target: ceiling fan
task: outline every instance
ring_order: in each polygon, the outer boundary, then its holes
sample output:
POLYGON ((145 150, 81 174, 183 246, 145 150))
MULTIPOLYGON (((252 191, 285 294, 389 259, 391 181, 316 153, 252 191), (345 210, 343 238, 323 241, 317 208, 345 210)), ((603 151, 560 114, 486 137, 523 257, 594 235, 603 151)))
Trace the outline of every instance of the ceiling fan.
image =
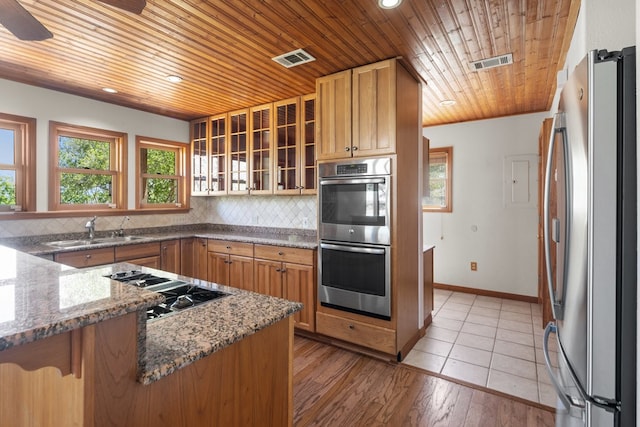
MULTIPOLYGON (((31 41, 41 41, 53 37, 53 34, 21 5, 17 0, 0 0, 0 23, 20 40, 31 41)), ((102 2, 135 14, 140 14, 146 5, 146 0, 98 0, 102 2)))

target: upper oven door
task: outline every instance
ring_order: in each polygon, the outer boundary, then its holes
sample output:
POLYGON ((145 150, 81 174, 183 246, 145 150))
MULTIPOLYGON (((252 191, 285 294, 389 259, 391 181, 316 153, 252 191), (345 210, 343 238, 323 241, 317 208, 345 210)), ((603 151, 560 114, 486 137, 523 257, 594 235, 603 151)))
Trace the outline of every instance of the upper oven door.
POLYGON ((354 242, 390 245, 390 225, 389 211, 391 180, 391 176, 361 177, 346 178, 320 178, 319 215, 319 229, 320 239, 350 242, 354 242))

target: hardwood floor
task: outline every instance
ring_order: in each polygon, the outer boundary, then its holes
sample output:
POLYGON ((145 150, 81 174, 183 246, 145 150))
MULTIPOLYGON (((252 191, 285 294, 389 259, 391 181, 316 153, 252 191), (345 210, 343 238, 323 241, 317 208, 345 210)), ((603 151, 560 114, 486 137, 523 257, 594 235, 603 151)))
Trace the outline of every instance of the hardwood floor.
POLYGON ((554 414, 546 410, 512 399, 465 386, 426 374, 419 370, 378 360, 295 335, 294 344, 294 426, 449 426, 453 427, 470 426, 486 427, 491 426, 551 426, 555 425, 554 414))

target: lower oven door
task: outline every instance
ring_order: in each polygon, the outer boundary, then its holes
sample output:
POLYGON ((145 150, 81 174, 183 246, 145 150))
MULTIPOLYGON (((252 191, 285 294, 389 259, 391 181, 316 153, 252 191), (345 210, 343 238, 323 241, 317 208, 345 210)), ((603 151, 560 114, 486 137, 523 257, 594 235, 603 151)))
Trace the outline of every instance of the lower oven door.
POLYGON ((321 241, 319 253, 318 284, 319 302, 324 306, 389 320, 391 315, 390 277, 390 262, 391 258, 389 246, 377 245, 330 242, 321 241))

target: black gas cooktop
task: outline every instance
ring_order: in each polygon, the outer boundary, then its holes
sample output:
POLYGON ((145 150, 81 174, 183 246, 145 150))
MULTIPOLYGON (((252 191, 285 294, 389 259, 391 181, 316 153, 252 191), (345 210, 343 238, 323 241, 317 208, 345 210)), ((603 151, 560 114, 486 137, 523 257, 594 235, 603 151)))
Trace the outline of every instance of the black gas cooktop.
POLYGON ((165 302, 156 306, 152 307, 147 310, 147 319, 150 320, 158 318, 193 307, 202 303, 227 296, 228 294, 220 291, 201 287, 195 285, 181 280, 176 280, 154 275, 149 273, 144 273, 139 270, 131 270, 116 273, 105 276, 118 281, 158 292, 165 297, 165 302))

